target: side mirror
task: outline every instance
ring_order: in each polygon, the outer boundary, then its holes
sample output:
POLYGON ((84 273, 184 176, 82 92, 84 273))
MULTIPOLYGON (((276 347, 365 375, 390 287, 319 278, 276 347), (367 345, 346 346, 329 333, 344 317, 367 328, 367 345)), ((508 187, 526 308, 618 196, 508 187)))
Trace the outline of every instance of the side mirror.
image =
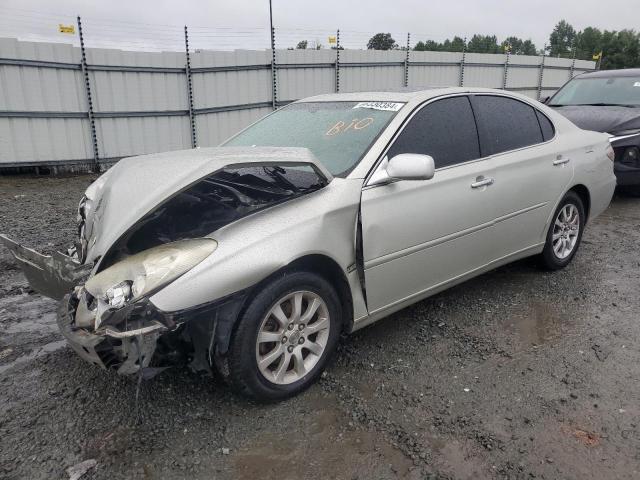
POLYGON ((435 169, 434 159, 430 155, 412 154, 400 154, 392 158, 389 162, 386 169, 388 174, 392 179, 401 180, 428 180, 434 177, 435 169))
POLYGON ((541 97, 539 101, 544 104, 547 104, 551 97, 549 96, 544 96, 546 97, 541 97))
POLYGON ((395 156, 389 160, 385 158, 369 181, 367 186, 386 184, 396 180, 428 180, 434 177, 435 169, 434 159, 428 155, 404 153, 395 156))

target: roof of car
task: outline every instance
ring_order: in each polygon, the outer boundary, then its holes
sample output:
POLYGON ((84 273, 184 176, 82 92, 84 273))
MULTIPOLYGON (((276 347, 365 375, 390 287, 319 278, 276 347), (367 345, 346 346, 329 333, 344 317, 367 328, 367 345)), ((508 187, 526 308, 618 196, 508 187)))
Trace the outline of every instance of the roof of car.
POLYGON ((600 78, 623 77, 635 77, 640 76, 640 68, 632 68, 630 69, 606 70, 595 71, 583 74, 578 77, 580 78, 600 78))
POLYGON ((423 87, 415 88, 411 87, 390 91, 376 91, 345 93, 339 93, 325 94, 304 98, 300 102, 352 101, 356 101, 360 102, 369 101, 396 102, 408 102, 414 100, 424 100, 438 96, 456 93, 467 93, 498 92, 503 93, 505 91, 486 88, 464 87, 423 87))

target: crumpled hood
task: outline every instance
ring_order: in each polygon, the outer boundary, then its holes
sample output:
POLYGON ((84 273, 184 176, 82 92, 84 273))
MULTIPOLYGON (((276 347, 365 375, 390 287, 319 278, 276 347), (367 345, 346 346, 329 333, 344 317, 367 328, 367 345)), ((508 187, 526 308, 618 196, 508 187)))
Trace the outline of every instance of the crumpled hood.
POLYGON ((576 125, 582 129, 614 134, 621 131, 640 128, 640 108, 636 108, 609 106, 574 106, 552 107, 559 113, 566 117, 576 125))
POLYGON ((330 182, 332 176, 307 148, 259 147, 213 147, 160 153, 122 159, 88 188, 86 194, 90 206, 86 217, 87 263, 94 262, 96 258, 103 255, 113 243, 137 221, 164 200, 211 173, 230 165, 273 162, 281 163, 310 163, 316 166, 330 182))

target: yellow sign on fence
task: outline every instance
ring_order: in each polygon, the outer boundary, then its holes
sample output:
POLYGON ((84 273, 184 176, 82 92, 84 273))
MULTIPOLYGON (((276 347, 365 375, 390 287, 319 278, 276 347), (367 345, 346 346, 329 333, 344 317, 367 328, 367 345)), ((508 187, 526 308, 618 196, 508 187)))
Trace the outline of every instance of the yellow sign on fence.
POLYGON ((335 36, 330 36, 329 35, 328 40, 329 45, 335 45, 337 42, 337 37, 335 36))
POLYGON ((60 33, 71 34, 75 34, 75 27, 72 25, 67 25, 59 24, 58 27, 59 27, 59 31, 60 33))

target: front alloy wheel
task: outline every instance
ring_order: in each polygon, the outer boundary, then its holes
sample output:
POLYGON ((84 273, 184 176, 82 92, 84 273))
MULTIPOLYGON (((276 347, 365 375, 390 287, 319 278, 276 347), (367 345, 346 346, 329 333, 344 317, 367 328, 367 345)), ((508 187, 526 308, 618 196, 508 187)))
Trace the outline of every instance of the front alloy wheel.
POLYGON ((319 377, 336 348, 342 325, 341 303, 335 289, 324 277, 311 272, 295 271, 276 276, 265 284, 261 285, 238 320, 232 335, 228 356, 229 378, 232 387, 240 393, 262 401, 272 401, 284 399, 300 392, 308 387, 319 377))
POLYGON ((319 295, 309 291, 299 291, 286 295, 277 301, 264 318, 261 324, 256 343, 256 359, 260 373, 269 381, 281 385, 291 384, 302 379, 318 362, 326 348, 330 331, 330 315, 326 304, 319 295))

